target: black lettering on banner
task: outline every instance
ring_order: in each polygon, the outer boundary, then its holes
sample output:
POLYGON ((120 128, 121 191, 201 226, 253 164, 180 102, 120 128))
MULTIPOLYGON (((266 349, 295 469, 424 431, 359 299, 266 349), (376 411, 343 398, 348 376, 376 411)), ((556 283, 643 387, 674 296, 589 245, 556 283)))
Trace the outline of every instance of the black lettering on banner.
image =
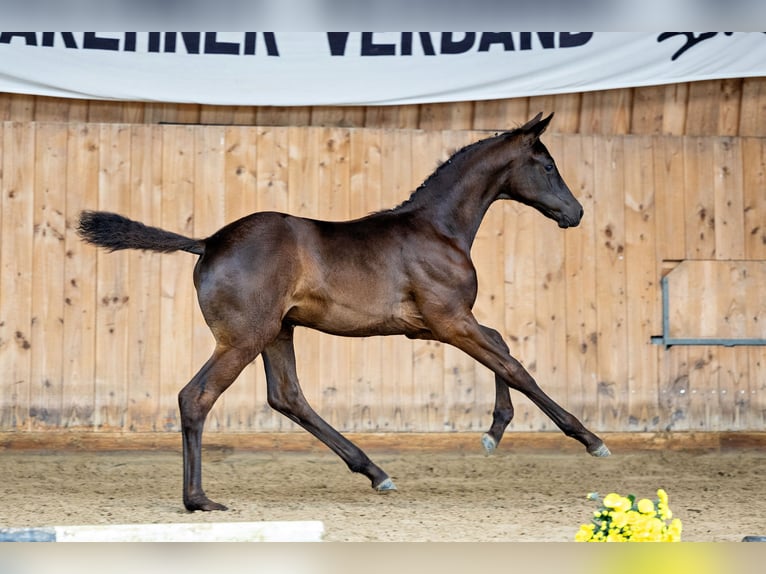
POLYGON ((35 32, 2 32, 0 35, 0 43, 10 44, 13 38, 16 37, 24 38, 26 46, 37 46, 37 37, 35 32))
POLYGON ((419 34, 424 53, 424 54, 429 56, 432 55, 436 55, 436 54, 431 38, 430 34, 426 32, 420 32, 419 34))
POLYGON ((135 32, 126 32, 125 35, 124 46, 124 50, 134 52, 136 51, 136 47, 137 33, 135 32))
POLYGON ((452 32, 444 32, 441 36, 441 54, 460 54, 468 52, 473 46, 475 42, 476 36, 476 32, 465 32, 463 40, 455 41, 453 37, 454 33, 452 32))
POLYGON ((206 54, 224 54, 237 55, 239 52, 239 44, 230 42, 219 42, 217 39, 217 32, 205 32, 205 46, 204 50, 206 54))
POLYGON ((83 40, 83 48, 86 49, 102 50, 115 51, 119 50, 119 40, 115 38, 106 38, 97 36, 95 32, 85 32, 83 40))
POLYGON ((331 56, 344 56, 345 54, 347 42, 349 36, 349 32, 328 32, 327 37, 331 56))
POLYGON ((559 35, 559 47, 562 48, 578 47, 587 43, 593 36, 593 32, 581 32, 577 33, 561 32, 559 35))
MULTIPOLYGON (((60 32, 62 38, 64 42, 64 46, 67 48, 71 48, 75 49, 78 47, 72 32, 60 32)), ((55 32, 42 32, 42 46, 50 47, 54 46, 55 32)))
POLYGON ((374 43, 373 38, 374 32, 362 32, 362 39, 361 56, 391 56, 396 54, 396 44, 378 44, 374 43))
POLYGON ((512 34, 509 32, 486 32, 481 35, 478 51, 481 52, 489 51, 491 46, 498 43, 503 45, 505 51, 510 51, 514 50, 514 44, 512 34))

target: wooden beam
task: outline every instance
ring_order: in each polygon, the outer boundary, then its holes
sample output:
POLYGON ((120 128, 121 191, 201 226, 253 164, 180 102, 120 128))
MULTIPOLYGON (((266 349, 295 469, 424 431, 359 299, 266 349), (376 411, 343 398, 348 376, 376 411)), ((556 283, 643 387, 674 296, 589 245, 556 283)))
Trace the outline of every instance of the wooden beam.
MULTIPOLYGON (((0 451, 114 451, 181 450, 181 436, 178 432, 135 433, 72 431, 66 432, 31 432, 0 432, 0 451)), ((718 451, 766 447, 766 432, 632 432, 600 433, 614 454, 642 451, 666 450, 687 451, 718 451)), ((480 433, 346 433, 347 437, 368 452, 461 451, 480 452, 480 433)), ((329 452, 322 444, 307 433, 299 432, 277 433, 208 433, 204 440, 204 448, 210 451, 224 451, 233 450, 246 451, 329 452)), ((511 452, 576 452, 584 448, 578 443, 557 432, 513 432, 506 435, 499 449, 511 452)))

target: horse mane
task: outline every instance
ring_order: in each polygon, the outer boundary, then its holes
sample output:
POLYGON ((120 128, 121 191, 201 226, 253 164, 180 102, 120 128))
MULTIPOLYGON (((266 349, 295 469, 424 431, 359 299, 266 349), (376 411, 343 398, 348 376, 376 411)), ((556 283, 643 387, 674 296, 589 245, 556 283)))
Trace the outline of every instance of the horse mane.
POLYGON ((500 134, 496 132, 495 135, 470 143, 452 152, 448 159, 439 163, 436 168, 416 189, 408 198, 398 205, 392 208, 383 210, 375 213, 397 213, 405 210, 412 205, 417 199, 423 195, 423 191, 429 188, 429 184, 443 175, 444 172, 454 168, 456 163, 470 153, 499 137, 512 137, 520 131, 520 128, 516 128, 508 132, 504 132, 500 134))

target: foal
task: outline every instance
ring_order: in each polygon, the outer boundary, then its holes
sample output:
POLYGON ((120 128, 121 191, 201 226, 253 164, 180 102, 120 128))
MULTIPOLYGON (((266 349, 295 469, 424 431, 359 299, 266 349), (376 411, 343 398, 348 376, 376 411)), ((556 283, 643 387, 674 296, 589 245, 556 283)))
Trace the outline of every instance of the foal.
POLYGON ((495 449, 514 413, 508 388, 516 389, 531 399, 567 435, 579 440, 594 457, 610 454, 603 441, 545 394, 509 350, 499 332, 478 323, 471 311, 477 295, 477 275, 469 252, 485 212, 496 199, 511 199, 530 205, 565 228, 578 225, 584 212, 560 176, 553 159, 539 138, 553 117, 540 114, 520 128, 477 142, 460 150, 434 172, 401 206, 347 222, 318 221, 274 212, 258 212, 229 224, 206 239, 190 238, 139 223, 110 212, 82 212, 78 231, 84 240, 110 250, 137 249, 170 252, 180 250, 199 255, 193 277, 200 307, 217 343, 211 357, 179 394, 183 442, 183 500, 187 510, 226 510, 224 506, 209 499, 203 491, 201 475, 201 437, 206 416, 219 396, 231 385, 245 366, 261 353, 266 368, 268 404, 310 432, 335 452, 354 471, 367 476, 377 491, 395 490, 392 480, 357 447, 327 423, 306 402, 297 377, 293 341, 294 327, 302 326, 341 336, 405 335, 409 338, 435 340, 457 347, 496 373, 496 397, 491 428, 481 439, 488 453, 495 449))

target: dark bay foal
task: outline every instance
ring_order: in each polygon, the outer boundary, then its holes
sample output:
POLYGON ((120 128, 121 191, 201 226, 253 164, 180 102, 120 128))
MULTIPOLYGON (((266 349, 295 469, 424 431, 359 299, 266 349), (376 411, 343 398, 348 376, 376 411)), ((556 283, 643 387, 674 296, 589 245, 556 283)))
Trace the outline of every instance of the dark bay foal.
POLYGON ((483 217, 494 200, 511 199, 530 205, 565 228, 578 225, 584 212, 562 179, 540 136, 552 118, 539 115, 522 127, 469 145, 441 165, 401 206, 352 221, 340 222, 317 221, 274 212, 257 212, 229 224, 206 239, 189 238, 106 212, 82 212, 78 231, 84 240, 110 250, 137 249, 167 252, 182 250, 198 255, 193 277, 202 313, 217 342, 212 356, 179 394, 183 441, 183 501, 188 510, 222 510, 226 507, 209 499, 203 490, 201 475, 201 437, 206 416, 218 398, 259 353, 264 359, 270 405, 323 441, 354 471, 365 475, 379 492, 396 489, 387 474, 315 412, 303 396, 296 372, 292 331, 299 325, 342 336, 404 335, 411 338, 436 340, 459 348, 496 373, 496 397, 491 427, 481 440, 487 452, 494 451, 513 415, 509 387, 529 397, 566 434, 581 442, 594 457, 610 454, 603 441, 543 392, 531 376, 512 355, 499 332, 478 323, 471 311, 477 295, 477 276, 469 252, 483 217))

